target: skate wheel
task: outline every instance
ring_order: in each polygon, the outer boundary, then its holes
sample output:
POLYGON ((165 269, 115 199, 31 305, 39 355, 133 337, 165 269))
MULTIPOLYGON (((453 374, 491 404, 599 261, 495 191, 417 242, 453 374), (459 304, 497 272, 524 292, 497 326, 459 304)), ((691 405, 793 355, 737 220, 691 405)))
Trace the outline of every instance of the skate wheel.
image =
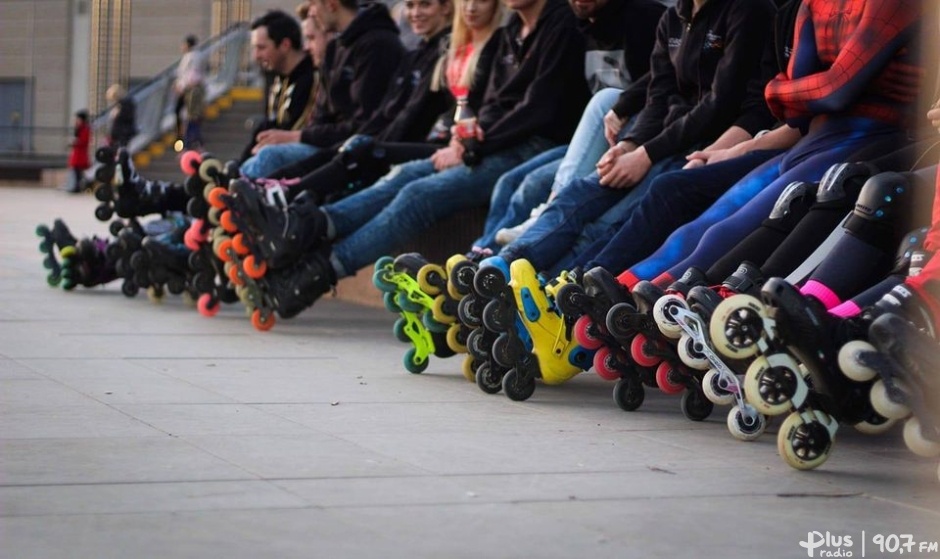
POLYGON ((861 340, 852 340, 841 347, 838 353, 838 365, 840 369, 846 377, 857 382, 867 382, 873 379, 877 376, 877 371, 863 365, 858 358, 860 355, 874 353, 878 351, 869 343, 861 340))
POLYGON ((885 418, 874 412, 873 417, 854 425, 855 429, 859 432, 866 435, 880 435, 892 429, 897 422, 897 420, 885 418))
POLYGON ((395 301, 394 293, 388 292, 383 292, 383 303, 386 310, 394 314, 398 314, 402 312, 400 308, 395 301))
POLYGON ((448 347, 456 353, 467 353, 465 329, 460 324, 452 324, 448 329, 446 333, 446 340, 448 347))
POLYGON ((730 433, 736 440, 743 441, 753 441, 760 437, 766 429, 766 417, 749 406, 748 414, 738 406, 734 405, 730 410, 727 417, 727 426, 730 433))
POLYGON ((222 174, 223 170, 223 163, 217 159, 212 158, 203 160, 198 167, 198 171, 201 179, 207 182, 219 182, 219 178, 222 174))
POLYGON ((903 433, 904 442, 910 451, 919 456, 929 458, 940 456, 940 443, 927 439, 923 434, 920 421, 915 415, 905 422, 903 433))
POLYGON ((463 361, 462 366, 462 373, 466 380, 473 383, 476 383, 476 372, 481 364, 476 359, 469 355, 467 355, 463 361))
POLYGON ((680 403, 680 408, 684 416, 689 420, 698 422, 707 419, 713 411, 714 405, 697 387, 693 387, 686 390, 682 395, 680 403))
POLYGON ((498 394, 502 389, 502 383, 503 379, 496 369, 488 363, 485 362, 480 364, 476 371, 475 378, 475 382, 480 390, 487 394, 498 394))
POLYGON ((426 264, 419 269, 416 278, 419 288, 429 296, 434 297, 442 293, 446 284, 446 278, 444 270, 441 266, 434 264, 426 264))
POLYGON ((501 300, 493 299, 483 308, 482 319, 483 325, 489 330, 499 333, 506 332, 512 327, 515 313, 513 309, 505 304, 501 300))
POLYGON ((276 321, 273 313, 266 314, 260 309, 255 309, 251 314, 251 323, 254 328, 259 331, 267 331, 273 328, 276 321))
POLYGON ((520 378, 520 373, 514 368, 508 371, 502 378, 502 387, 504 392, 509 399, 515 401, 525 401, 533 395, 535 390, 535 379, 531 378, 526 381, 520 378))
POLYGON ((225 265, 225 272, 227 277, 232 284, 239 287, 244 286, 244 281, 239 273, 238 266, 234 263, 228 261, 225 265))
POLYGON ((413 374, 419 374, 426 370, 429 364, 429 361, 427 357, 419 357, 415 348, 410 348, 405 354, 403 360, 403 365, 407 371, 413 374))
POLYGON ((708 370, 710 366, 710 362, 705 356, 702 349, 694 339, 686 333, 682 333, 677 346, 678 354, 682 362, 686 365, 696 370, 708 370))
POLYGON ((716 307, 709 325, 709 331, 714 349, 726 357, 737 359, 746 359, 756 354, 759 349, 757 343, 763 333, 763 318, 766 314, 765 308, 758 298, 749 295, 739 294, 724 300, 716 307))
POLYGON ((185 152, 184 152, 180 158, 180 167, 183 173, 188 176, 194 176, 199 169, 202 160, 202 157, 200 153, 194 150, 190 150, 185 152))
POLYGON ((647 344, 649 343, 645 335, 641 334, 637 334, 632 340, 630 344, 630 350, 631 356, 637 364, 643 367, 651 367, 655 366, 661 362, 661 357, 649 354, 647 344))
POLYGON ((672 314, 671 310, 675 305, 687 309, 687 304, 681 296, 674 294, 666 294, 658 299, 652 308, 653 318, 662 334, 667 337, 673 339, 678 339, 683 332, 681 327, 672 314))
POLYGON ((94 209, 94 214, 97 219, 101 221, 106 221, 110 220, 114 213, 113 209, 110 205, 106 203, 102 203, 94 209))
POLYGON ((448 325, 456 323, 456 310, 454 307, 453 300, 449 299, 446 295, 442 294, 435 296, 430 310, 434 319, 440 323, 448 325))
POLYGON ((408 322, 404 317, 400 317, 393 325, 393 334, 395 338, 399 341, 403 343, 410 343, 411 340, 406 331, 408 322))
POLYGON ((735 399, 734 394, 721 387, 721 375, 716 369, 710 369, 705 375, 702 380, 702 388, 705 395, 708 399, 717 405, 729 405, 733 403, 735 399))
POLYGON ((199 243, 193 238, 192 231, 188 229, 184 234, 184 244, 187 248, 195 253, 195 252, 199 250, 199 243))
POLYGON ((833 438, 823 421, 827 417, 823 413, 813 410, 814 419, 806 420, 799 412, 792 412, 783 422, 778 433, 778 451, 786 463, 793 468, 801 470, 808 470, 817 468, 827 460, 831 452, 833 442, 833 438))
POLYGON ((485 337, 485 330, 478 328, 470 331, 467 337, 467 348, 468 354, 481 361, 488 359, 490 355, 490 347, 485 337))
POLYGON ((760 412, 770 416, 780 415, 790 411, 793 399, 800 390, 802 379, 802 374, 799 368, 787 354, 775 354, 767 357, 760 356, 749 366, 745 375, 744 392, 748 402, 760 412))
POLYGON ((492 344, 491 353, 494 361, 501 366, 508 368, 514 367, 518 361, 524 357, 525 351, 518 339, 511 338, 508 334, 503 333, 498 336, 492 344))
POLYGON ((152 286, 147 288, 147 296, 149 301, 154 304, 160 304, 163 302, 164 294, 161 288, 154 286, 152 286))
POLYGON ((663 392, 670 395, 676 395, 685 390, 685 386, 676 380, 677 372, 673 366, 664 360, 658 366, 656 370, 655 377, 658 388, 663 392))
POLYGON ((469 294, 458 302, 457 312, 458 320, 470 328, 478 328, 482 326, 482 311, 480 301, 477 296, 473 294, 469 294))
POLYGON ((224 210, 219 217, 219 224, 223 230, 229 233, 234 233, 238 230, 237 226, 233 220, 232 214, 230 210, 224 210))
POLYGON ((204 293, 199 298, 197 302, 197 310, 201 316, 212 317, 219 313, 221 306, 218 301, 214 301, 210 294, 204 293))
POLYGON ((877 413, 886 418, 899 420, 905 418, 911 414, 910 410, 906 405, 896 402, 889 398, 886 386, 882 380, 878 380, 872 386, 870 392, 870 397, 872 406, 877 413))
POLYGON ((240 233, 236 233, 232 239, 232 246, 235 251, 237 255, 242 256, 248 255, 250 251, 249 247, 245 243, 245 239, 244 234, 240 233))
POLYGON ((502 271, 496 267, 490 266, 477 269, 473 279, 474 290, 483 297, 489 299, 495 298, 507 285, 507 280, 502 271))
POLYGON ((232 246, 232 240, 228 238, 218 240, 215 244, 215 249, 216 257, 220 259, 223 262, 233 262, 233 254, 234 250, 232 246))
POLYGON ((595 354, 593 360, 593 366, 597 375, 604 380, 613 381, 620 379, 621 375, 616 365, 616 357, 608 347, 601 347, 595 354))
POLYGON ((583 315, 574 323, 573 333, 573 337, 580 346, 588 350, 595 350, 599 349, 604 345, 602 340, 595 335, 596 323, 587 315, 583 315))
POLYGON ((625 411, 634 411, 642 405, 645 397, 645 390, 638 377, 634 374, 628 374, 616 382, 613 392, 613 397, 614 401, 619 408, 625 411))
POLYGON ((215 209, 223 209, 227 207, 222 197, 229 195, 227 189, 220 186, 214 186, 208 193, 207 200, 211 207, 215 209))
POLYGON ((458 299, 471 293, 473 286, 473 279, 478 265, 468 260, 463 260, 453 265, 449 274, 448 291, 454 299, 458 299))

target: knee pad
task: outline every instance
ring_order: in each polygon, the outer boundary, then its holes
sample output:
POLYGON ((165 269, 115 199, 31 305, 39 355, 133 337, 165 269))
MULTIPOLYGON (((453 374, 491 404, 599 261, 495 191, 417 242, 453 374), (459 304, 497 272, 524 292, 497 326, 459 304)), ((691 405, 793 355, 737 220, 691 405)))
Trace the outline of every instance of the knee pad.
POLYGON ((864 184, 852 213, 846 225, 846 229, 855 236, 874 245, 890 251, 891 247, 884 247, 884 241, 892 242, 897 238, 892 232, 907 209, 912 190, 909 178, 903 174, 892 172, 885 172, 871 177, 864 184))
POLYGON ((902 238, 895 259, 895 264, 890 274, 893 275, 902 275, 915 276, 919 274, 930 254, 924 249, 924 242, 928 228, 924 227, 910 232, 902 238))
POLYGON ((817 184, 800 181, 793 181, 779 195, 769 216, 770 220, 781 220, 790 215, 794 210, 798 202, 802 202, 807 206, 811 205, 815 198, 817 188, 817 184))
POLYGON ((839 163, 829 168, 820 181, 816 196, 817 203, 834 206, 843 205, 848 209, 849 200, 854 201, 858 196, 864 181, 875 174, 877 170, 874 166, 868 163, 839 163))
POLYGON ((384 157, 384 150, 378 149, 374 139, 371 135, 356 134, 347 139, 340 147, 337 154, 347 171, 352 172, 359 168, 367 159, 380 159, 384 157))

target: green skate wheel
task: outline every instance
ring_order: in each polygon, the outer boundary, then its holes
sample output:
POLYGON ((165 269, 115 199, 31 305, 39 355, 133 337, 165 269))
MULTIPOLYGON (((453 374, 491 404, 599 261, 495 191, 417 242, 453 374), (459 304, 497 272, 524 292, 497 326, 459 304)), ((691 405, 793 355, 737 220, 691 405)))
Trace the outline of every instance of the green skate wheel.
POLYGON ((413 374, 419 374, 426 370, 429 364, 428 358, 419 358, 416 348, 410 348, 405 354, 403 360, 403 364, 407 371, 413 374))

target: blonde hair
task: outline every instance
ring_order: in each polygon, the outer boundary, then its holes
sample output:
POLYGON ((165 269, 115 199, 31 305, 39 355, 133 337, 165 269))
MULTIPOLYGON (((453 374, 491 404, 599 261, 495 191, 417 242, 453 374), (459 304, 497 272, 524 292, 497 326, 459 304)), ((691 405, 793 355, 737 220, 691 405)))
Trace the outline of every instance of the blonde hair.
POLYGON ((492 17, 488 25, 479 31, 475 41, 474 52, 468 61, 458 84, 446 84, 446 68, 456 57, 459 50, 472 42, 473 31, 465 24, 462 15, 462 8, 465 0, 453 0, 454 15, 448 51, 441 59, 437 65, 432 80, 432 90, 437 91, 449 85, 471 86, 481 52, 494 33, 502 24, 506 15, 506 8, 501 0, 495 0, 496 6, 492 17))
POLYGON ((108 87, 105 93, 105 98, 108 102, 113 104, 120 100, 124 95, 124 89, 119 83, 115 83, 108 87))

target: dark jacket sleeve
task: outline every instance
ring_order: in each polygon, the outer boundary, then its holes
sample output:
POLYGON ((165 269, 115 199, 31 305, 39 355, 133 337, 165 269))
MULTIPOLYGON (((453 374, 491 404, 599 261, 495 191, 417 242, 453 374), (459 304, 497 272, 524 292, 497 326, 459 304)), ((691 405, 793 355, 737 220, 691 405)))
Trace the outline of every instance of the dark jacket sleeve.
POLYGON ((779 71, 778 59, 774 41, 767 41, 761 64, 761 74, 748 82, 745 100, 742 104, 740 114, 734 124, 748 132, 752 137, 761 131, 774 127, 778 122, 771 112, 764 95, 764 90, 767 84, 779 71))
POLYGON ((745 1, 737 3, 740 8, 728 26, 728 42, 721 60, 718 65, 710 90, 690 111, 670 124, 656 137, 643 144, 653 163, 670 155, 679 153, 704 141, 717 130, 719 134, 731 125, 739 113, 746 94, 746 87, 740 87, 755 75, 760 63, 768 36, 772 28, 772 10, 761 2, 745 1))
POLYGON ((650 58, 656 39, 658 23, 665 11, 664 6, 658 2, 642 3, 631 10, 630 18, 633 23, 630 32, 625 38, 626 43, 625 54, 625 63, 633 81, 637 81, 648 73, 650 68, 650 58))
MULTIPOLYGON (((542 38, 543 42, 532 54, 538 58, 536 75, 530 83, 522 100, 513 107, 502 106, 498 103, 486 103, 479 113, 479 122, 484 134, 484 139, 477 150, 480 155, 491 154, 521 143, 533 136, 544 135, 545 130, 558 125, 560 116, 572 111, 581 112, 585 106, 570 106, 571 99, 579 97, 573 89, 583 89, 583 102, 587 99, 588 91, 584 76, 585 39, 577 30, 573 22, 561 18, 542 38)), ((572 129, 565 135, 570 135, 572 129)))
POLYGON ((613 112, 623 119, 633 116, 640 112, 646 105, 648 87, 651 81, 651 73, 648 72, 639 78, 633 81, 620 95, 612 108, 613 112))
MULTIPOLYGON (((672 14, 668 11, 661 19, 657 28, 657 37, 651 58, 651 67, 649 76, 646 103, 636 116, 635 121, 624 139, 641 145, 658 135, 663 129, 663 123, 669 111, 669 105, 671 100, 679 96, 679 90, 676 78, 676 70, 670 58, 669 47, 669 20, 672 14)), ((630 112, 617 112, 621 117, 630 116, 630 112)))
POLYGON ((381 39, 367 41, 359 40, 356 47, 360 51, 355 57, 354 77, 351 86, 351 98, 357 102, 357 106, 350 118, 338 119, 336 115, 302 130, 301 141, 316 146, 327 147, 341 142, 357 131, 381 104, 383 96, 404 53, 404 49, 397 36, 381 34, 381 39))

